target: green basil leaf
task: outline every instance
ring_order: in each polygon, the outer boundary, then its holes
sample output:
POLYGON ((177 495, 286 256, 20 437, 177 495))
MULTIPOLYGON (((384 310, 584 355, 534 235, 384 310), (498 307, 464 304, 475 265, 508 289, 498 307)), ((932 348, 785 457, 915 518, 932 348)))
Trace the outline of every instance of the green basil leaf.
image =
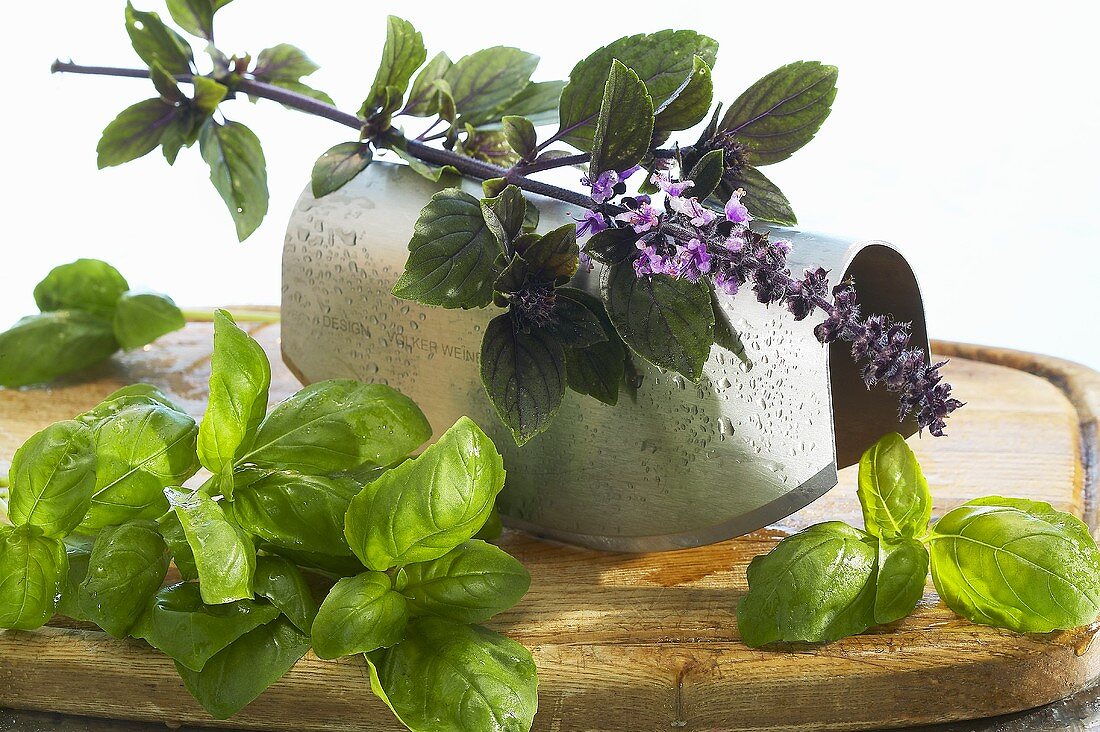
POLYGON ((251 130, 241 123, 229 122, 222 125, 210 119, 203 127, 199 139, 201 152, 210 169, 210 179, 228 208, 234 221, 238 238, 241 242, 252 234, 262 221, 267 212, 269 199, 265 158, 259 140, 251 130))
POLYGON ((147 521, 137 521, 105 529, 97 538, 89 559, 87 573, 78 590, 78 604, 82 617, 93 622, 115 638, 125 637, 136 624, 148 607, 153 597, 164 581, 169 565, 167 547, 155 524, 147 521))
POLYGON ((99 411, 103 408, 110 408, 118 400, 124 400, 135 397, 151 400, 177 412, 184 413, 183 409, 174 402, 159 388, 154 385, 146 383, 137 383, 122 387, 105 398, 101 404, 84 414, 94 416, 98 419, 110 415, 99 411))
POLYGON ((311 185, 314 197, 320 198, 341 188, 353 179, 371 163, 372 157, 370 146, 363 142, 347 142, 335 145, 324 153, 316 162, 312 170, 311 185))
POLYGON ((89 509, 80 526, 84 532, 93 532, 105 527, 137 519, 155 519, 170 509, 163 491, 168 486, 181 485, 197 472, 199 466, 194 452, 198 427, 190 416, 145 397, 125 397, 124 399, 138 398, 145 402, 127 403, 105 415, 95 427, 96 482, 89 509))
POLYGON ((212 356, 208 406, 199 430, 197 448, 199 459, 205 467, 217 475, 230 470, 240 457, 251 449, 257 429, 266 412, 270 382, 270 365, 266 355, 257 342, 236 325, 231 315, 222 309, 214 314, 214 343, 212 356))
POLYGON ((661 368, 676 372, 693 381, 698 381, 714 340, 714 317, 709 290, 704 282, 695 283, 662 275, 637 277, 631 262, 623 261, 607 267, 602 274, 602 291, 608 314, 622 338, 639 355, 661 368))
POLYGON ((616 227, 604 230, 590 237, 585 243, 583 251, 593 259, 604 264, 613 264, 634 257, 638 251, 635 245, 640 236, 630 227, 616 227))
POLYGON ((353 499, 346 516, 345 533, 352 550, 368 568, 379 571, 415 562, 428 561, 443 555, 474 535, 485 522, 504 483, 503 461, 492 442, 472 420, 463 416, 422 454, 387 471, 353 499))
POLYGON ((180 108, 158 97, 139 102, 123 110, 104 130, 97 146, 98 166, 101 169, 126 163, 146 155, 160 145, 167 129, 179 119, 183 113, 180 108))
POLYGON ((885 624, 899 620, 911 614, 922 597, 929 572, 929 552, 919 541, 909 538, 896 539, 880 539, 879 543, 874 614, 875 624, 885 624))
POLYGON ((554 320, 545 327, 563 346, 570 348, 582 348, 606 341, 608 337, 598 314, 603 307, 599 299, 583 291, 568 286, 555 289, 554 320))
POLYGON ((333 659, 392 646, 403 639, 408 617, 406 598, 392 589, 390 578, 383 572, 367 572, 354 577, 342 579, 335 584, 321 605, 312 628, 313 647, 317 656, 323 659, 333 659))
POLYGON ((131 632, 133 637, 142 639, 184 666, 194 671, 200 671, 213 656, 248 632, 277 618, 281 612, 273 605, 248 599, 225 604, 209 605, 203 603, 198 584, 191 582, 183 582, 163 588, 154 597, 153 601, 131 632))
POLYGON ((191 72, 194 59, 192 49, 185 39, 165 25, 155 12, 138 12, 128 1, 125 13, 126 30, 135 51, 147 66, 159 65, 172 74, 187 74, 191 72))
POLYGON ((649 150, 653 135, 654 117, 654 105, 645 85, 634 71, 615 59, 612 63, 603 92, 601 107, 593 135, 590 170, 593 175, 605 171, 623 171, 639 163, 649 150))
POLYGON ((520 189, 513 185, 507 185, 496 195, 489 198, 481 199, 480 204, 485 223, 493 234, 500 246, 501 251, 508 251, 514 241, 522 232, 526 215, 527 203, 520 189))
POLYGON ((270 83, 281 81, 299 82, 302 77, 311 75, 320 68, 317 64, 310 59, 302 50, 290 44, 283 44, 261 50, 257 57, 256 64, 252 73, 255 78, 270 83))
POLYGON ((308 552, 262 543, 260 549, 285 558, 299 566, 308 568, 315 572, 335 578, 353 576, 366 571, 366 567, 353 556, 336 556, 325 553, 308 552))
POLYGON ((238 482, 228 509, 237 523, 248 532, 271 544, 293 550, 345 557, 353 555, 344 536, 344 517, 352 499, 362 488, 351 480, 305 475, 291 471, 243 471, 236 475, 238 482))
POLYGON ((780 189, 755 167, 745 165, 737 177, 725 179, 716 192, 720 199, 715 204, 723 205, 737 189, 745 190, 742 202, 756 219, 787 226, 795 225, 797 220, 790 203, 780 189))
POLYGON ((579 250, 576 238, 576 224, 566 224, 540 236, 530 235, 516 242, 516 250, 523 258, 530 272, 541 280, 562 284, 572 278, 577 271, 579 250))
POLYGON ((510 146, 521 159, 530 159, 537 153, 537 134, 533 123, 525 117, 512 115, 502 117, 502 128, 504 136, 510 146))
POLYGON ((215 10, 214 2, 210 0, 167 0, 167 8, 174 21, 187 32, 211 42, 213 39, 213 18, 215 10))
POLYGON ((0 628, 23 630, 34 630, 45 624, 54 614, 56 599, 62 593, 68 571, 67 558, 64 544, 57 539, 43 536, 37 526, 0 526, 0 628))
MULTIPOLYGON (((178 114, 164 126, 160 141, 162 153, 168 165, 174 165, 179 152, 184 147, 190 147, 197 141, 204 122, 209 118, 210 114, 199 111, 190 101, 178 108, 178 114)), ((198 79, 204 77, 196 77, 196 89, 205 86, 198 79)), ((226 89, 221 84, 216 86, 226 89)))
POLYGON ((713 96, 713 81, 710 68, 705 60, 698 56, 694 56, 692 70, 677 90, 656 109, 654 126, 657 131, 666 132, 687 129, 702 121, 708 114, 713 96))
POLYGON ((396 154, 415 172, 428 180, 437 183, 445 177, 443 176, 451 177, 459 175, 459 171, 452 166, 448 165, 440 167, 434 166, 427 164, 413 156, 403 149, 397 146, 390 148, 396 154))
MULTIPOLYGON (((319 68, 303 51, 290 44, 279 44, 273 47, 262 50, 258 55, 256 65, 251 73, 256 79, 318 100, 330 105, 334 102, 328 94, 310 87, 301 81, 302 77, 309 76, 319 68)), ((257 97, 249 97, 253 102, 257 101, 257 97)))
POLYGON ((837 68, 816 62, 795 62, 775 70, 758 81, 742 94, 727 110, 719 125, 719 130, 735 133, 735 139, 747 146, 746 160, 753 165, 766 165, 784 160, 812 139, 829 114, 836 94, 837 68))
POLYGON ((602 301, 588 295, 588 306, 597 316, 602 325, 606 340, 583 348, 566 348, 567 384, 572 391, 591 396, 606 404, 613 405, 617 403, 620 387, 624 382, 628 357, 625 345, 610 320, 602 301))
POLYGON ((499 511, 494 507, 486 521, 473 538, 479 540, 490 542, 495 541, 501 537, 503 533, 503 525, 500 516, 499 511))
POLYGON ((414 616, 432 615, 464 623, 480 623, 515 605, 530 588, 530 575, 520 562, 501 549, 483 541, 469 540, 438 559, 404 566, 398 573, 396 587, 407 599, 410 614, 414 616))
POLYGON ((556 136, 583 151, 590 151, 606 81, 614 59, 633 70, 645 85, 654 106, 658 108, 675 93, 693 70, 696 55, 713 68, 718 46, 716 41, 692 31, 665 30, 654 34, 624 37, 600 49, 575 65, 560 98, 560 127, 556 136))
POLYGON ((309 634, 317 611, 317 605, 310 588, 300 570, 292 563, 284 558, 272 556, 258 556, 254 581, 255 595, 268 599, 303 633, 309 634))
POLYGON ((149 69, 151 81, 163 100, 172 105, 184 104, 189 100, 183 92, 174 76, 158 64, 152 64, 149 69))
POLYGON ((227 520, 223 508, 203 492, 169 488, 165 493, 183 529, 185 537, 193 552, 203 601, 209 604, 222 604, 253 597, 253 579, 256 563, 255 548, 250 538, 237 526, 227 520))
POLYGON ((410 299, 426 304, 454 308, 484 307, 491 302, 493 282, 501 271, 495 260, 503 251, 485 222, 479 200, 453 187, 435 194, 421 212, 409 245, 409 256, 403 273, 393 288, 393 294, 399 298, 410 299))
POLYGON ((469 626, 438 618, 421 618, 410 623, 406 638, 394 648, 369 654, 373 687, 408 728, 417 732, 466 732, 470 730, 489 732, 516 732, 530 729, 537 709, 537 671, 530 652, 517 642, 479 626, 469 626))
POLYGON ((725 172, 724 165, 724 153, 722 149, 714 149, 702 156, 689 172, 688 179, 695 183, 691 189, 691 195, 701 200, 712 194, 721 181, 725 172))
POLYGON ((381 466, 395 462, 425 442, 431 435, 431 427, 415 402, 394 389, 382 384, 368 384, 353 380, 329 380, 311 384, 278 405, 259 426, 252 450, 241 460, 262 466, 294 469, 309 473, 322 474, 354 469, 364 465, 381 466))
POLYGON ((799 642, 829 642, 862 632, 874 624, 876 549, 874 538, 841 522, 834 521, 815 525, 783 540, 768 554, 754 558, 747 569, 749 590, 737 607, 738 626, 744 643, 754 648, 778 641, 799 642))
POLYGON ((285 675, 309 650, 310 638, 286 618, 280 617, 241 636, 206 662, 201 671, 192 670, 177 661, 176 667, 187 689, 211 716, 217 719, 228 719, 257 698, 269 687, 285 675))
POLYGON ((181 329, 187 324, 182 313, 171 298, 165 295, 150 293, 136 293, 128 292, 119 299, 113 320, 113 329, 116 339, 121 347, 128 350, 141 347, 168 333, 181 329))
POLYGON ((932 510, 932 499, 927 482, 913 453, 900 434, 890 433, 881 438, 863 454, 859 466, 858 494, 867 531, 881 538, 920 538, 927 532, 932 510))
POLYGON ((410 79, 426 58, 426 52, 421 33, 415 30, 411 23, 391 14, 387 19, 387 33, 380 65, 372 85, 369 97, 363 106, 364 110, 381 105, 386 101, 386 87, 395 87, 402 95, 408 87, 410 79))
POLYGON ((617 335, 605 341, 583 348, 569 348, 565 350, 567 385, 572 391, 590 396, 606 404, 613 405, 617 404, 620 385, 624 378, 626 352, 622 341, 617 335))
POLYGON ((192 79, 194 90, 193 107, 199 110, 207 117, 213 113, 228 94, 228 87, 207 77, 197 76, 192 79))
POLYGON ((68 568, 62 591, 55 610, 57 614, 77 620, 87 620, 79 608, 78 588, 87 575, 91 552, 94 544, 94 539, 77 535, 73 535, 64 539, 64 549, 66 556, 68 568))
POLYGON ((193 550, 188 542, 181 523, 175 512, 170 510, 157 519, 158 528, 170 551, 173 562, 183 580, 198 580, 198 573, 193 550))
POLYGON ((747 354, 746 349, 740 334, 730 321, 729 315, 724 312, 722 307, 718 300, 718 293, 712 290, 711 296, 712 300, 712 307, 715 314, 715 324, 714 339, 715 345, 727 350, 730 354, 741 362, 746 372, 752 369, 753 363, 747 354))
POLYGON ((932 576, 941 599, 955 612, 973 622, 1007 628, 1019 632, 1046 632, 1089 624, 1100 614, 1100 554, 1085 525, 1076 517, 1054 510, 1048 503, 991 497, 970 502, 946 514, 933 527, 930 542, 932 576))
POLYGON ((59 310, 25 317, 8 330, 0 334, 0 386, 17 387, 47 382, 57 377, 82 370, 105 360, 118 350, 110 322, 80 310, 59 310))
POLYGON ((81 422, 70 420, 55 423, 32 436, 15 452, 9 473, 10 491, 8 511, 11 522, 17 526, 28 524, 39 528, 45 536, 60 539, 67 535, 81 522, 88 510, 96 482, 96 459, 91 430, 81 422))
POLYGON ((475 125, 477 117, 495 110, 526 89, 532 74, 539 61, 539 57, 515 48, 498 46, 475 52, 462 58, 451 66, 443 77, 449 86, 458 112, 475 125))
POLYGON ((130 288, 126 280, 111 264, 95 259, 78 259, 73 262, 56 267, 34 288, 34 298, 40 310, 44 312, 72 309, 83 310, 108 319, 112 317, 119 299, 130 288))
POLYGON ((543 329, 534 329, 524 333, 509 313, 494 318, 486 328, 481 351, 481 377, 488 396, 500 418, 511 431, 518 445, 523 445, 549 426, 561 403, 564 393, 566 373, 563 348, 556 338, 543 329))
POLYGON ((502 131, 498 130, 482 130, 474 129, 470 123, 465 123, 466 138, 459 141, 457 150, 466 156, 502 167, 509 167, 518 161, 518 156, 513 152, 502 131))
POLYGON ((421 117, 431 116, 439 111, 439 105, 436 82, 442 80, 453 63, 445 52, 440 52, 429 61, 421 70, 413 82, 408 99, 402 111, 403 114, 421 117))
MULTIPOLYGON (((506 116, 516 116, 526 118, 536 126, 557 124, 558 120, 558 106, 565 82, 560 80, 555 81, 531 82, 520 93, 513 97, 495 112, 484 116, 501 119, 506 116)), ((482 128, 495 128, 495 123, 482 124, 482 128)))

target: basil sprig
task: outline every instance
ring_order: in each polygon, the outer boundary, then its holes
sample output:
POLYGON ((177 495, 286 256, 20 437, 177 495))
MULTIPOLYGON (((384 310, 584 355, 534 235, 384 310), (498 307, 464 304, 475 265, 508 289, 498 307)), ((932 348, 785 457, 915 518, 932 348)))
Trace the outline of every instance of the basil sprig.
POLYGON ((121 349, 130 350, 139 348, 170 332, 182 328, 185 323, 183 314, 167 295, 131 291, 125 278, 111 265, 96 259, 80 259, 54 268, 34 289, 34 297, 41 312, 24 318, 0 335, 0 386, 16 387, 47 382, 64 375, 80 371, 105 360, 121 349))
POLYGON ((859 496, 865 520, 866 532, 837 521, 814 525, 780 542, 769 554, 754 558, 748 569, 749 590, 736 609, 742 639, 753 648, 776 642, 829 642, 907 617, 922 598, 929 570, 940 598, 956 613, 974 622, 1022 632, 1046 632, 1088 624, 1100 616, 1100 553, 1084 522, 1043 502, 994 496, 973 500, 951 511, 929 527, 933 499, 916 458, 899 434, 885 435, 863 455, 859 469, 859 496))
MULTIPOLYGON (((511 46, 493 46, 453 60, 445 53, 429 54, 423 35, 407 20, 389 15, 377 70, 356 115, 339 111, 327 95, 302 81, 319 69, 298 47, 283 43, 249 54, 229 56, 215 46, 216 15, 225 2, 170 0, 171 20, 205 45, 210 67, 198 60, 189 41, 154 14, 126 7, 126 28, 135 52, 145 65, 157 95, 126 108, 104 130, 98 148, 100 167, 122 164, 160 148, 169 164, 196 141, 242 241, 253 233, 267 214, 269 199, 265 154, 256 134, 224 112, 224 105, 243 97, 267 99, 353 128, 353 138, 333 145, 316 160, 310 181, 314 197, 336 194, 381 156, 398 158, 434 184, 448 177, 448 186, 424 205, 410 237, 408 260, 392 291, 398 297, 445 308, 503 308, 484 331, 481 350, 482 380, 489 402, 521 446, 551 426, 568 389, 611 405, 640 381, 633 356, 698 383, 712 347, 741 343, 714 308, 714 286, 700 272, 687 277, 638 277, 637 254, 649 241, 670 246, 675 233, 623 224, 623 217, 646 199, 624 196, 630 175, 644 169, 639 195, 659 190, 649 174, 675 167, 691 185, 690 196, 719 211, 734 196, 759 220, 789 225, 797 222, 789 201, 760 168, 786 159, 812 139, 828 116, 836 94, 837 68, 813 61, 790 63, 759 79, 729 105, 713 104, 718 42, 695 31, 670 29, 616 39, 574 64, 567 81, 532 81, 539 57, 511 46), (519 190, 539 192, 585 210, 579 223, 536 234, 540 212, 519 190), (607 265, 597 300, 568 292, 569 281, 590 258, 607 265), (530 177, 550 169, 587 163, 588 195, 530 177), (484 181, 480 200, 450 183, 457 173, 484 181), (692 145, 671 138, 709 119, 692 145), (582 252, 577 238, 595 233, 582 252), (406 122, 420 133, 405 136, 406 122)), ((103 357, 82 341, 79 348, 58 348, 60 359, 103 357)), ((58 62, 54 70, 116 73, 58 62)))
POLYGON ((326 660, 367 652, 378 669, 372 687, 412 730, 529 730, 535 712, 537 679, 530 653, 518 644, 477 625, 520 601, 531 579, 518 560, 476 537, 500 533, 493 503, 505 479, 501 455, 477 424, 463 417, 417 458, 407 457, 432 435, 426 419, 414 402, 388 386, 341 380, 313 383, 268 412, 270 367, 264 351, 225 311, 216 312, 210 402, 201 427, 160 391, 148 385, 127 386, 76 419, 59 422, 31 437, 13 457, 6 525, 0 527, 0 627, 34 630, 59 612, 94 623, 113 636, 140 638, 173 659, 187 689, 217 719, 232 716, 285 674, 311 647, 326 660), (186 486, 202 464, 212 475, 199 487, 186 486), (164 585, 171 559, 184 581, 164 585), (396 669, 423 669, 413 685, 396 669), (327 589, 319 599, 312 587, 327 589))

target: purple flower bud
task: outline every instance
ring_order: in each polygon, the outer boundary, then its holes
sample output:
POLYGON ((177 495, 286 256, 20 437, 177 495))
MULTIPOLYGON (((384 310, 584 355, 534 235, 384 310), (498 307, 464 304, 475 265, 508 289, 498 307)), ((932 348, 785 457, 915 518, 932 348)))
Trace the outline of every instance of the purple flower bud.
POLYGON ((795 280, 790 283, 787 290, 786 300, 788 308, 794 316, 795 321, 800 321, 806 318, 816 309, 818 301, 826 297, 828 289, 827 271, 820 267, 815 269, 806 269, 802 280, 795 280))
POLYGON ((745 206, 741 202, 741 198, 746 194, 742 188, 734 191, 731 197, 725 206, 725 216, 727 220, 734 223, 745 224, 752 220, 752 217, 745 206))

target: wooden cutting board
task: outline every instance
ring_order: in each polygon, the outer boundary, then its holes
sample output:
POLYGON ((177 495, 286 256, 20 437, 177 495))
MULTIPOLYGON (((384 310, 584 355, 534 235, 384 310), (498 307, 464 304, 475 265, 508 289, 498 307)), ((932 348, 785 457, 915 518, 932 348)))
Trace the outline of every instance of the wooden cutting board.
MULTIPOLYGON (((1100 625, 1046 635, 1021 635, 978 626, 956 617, 939 601, 930 582, 916 614, 896 624, 826 646, 798 646, 780 650, 750 650, 739 641, 735 616, 748 562, 790 532, 829 518, 861 524, 855 493, 856 468, 848 468, 836 490, 780 524, 734 540, 702 548, 652 555, 613 555, 558 545, 510 531, 502 544, 530 569, 534 583, 525 601, 490 624, 531 648, 540 672, 540 709, 534 729, 555 732, 586 730, 728 730, 851 729, 913 725, 991 715, 1038 706, 1074 692, 1100 674, 1100 643, 1091 643, 1100 625)), ((1100 412, 1100 374, 1057 359, 982 347, 936 343, 937 353, 953 356, 949 377, 969 405, 952 418, 949 439, 912 438, 935 497, 935 516, 979 495, 1002 494, 1043 500, 1082 516, 1096 531, 1097 417, 1100 412)), ((36 633, 0 632, 0 706, 106 717, 276 730, 401 730, 386 708, 371 695, 362 659, 325 662, 310 654, 268 692, 228 722, 214 723, 186 693, 169 660, 137 641, 116 641, 93 629, 66 627, 59 622, 36 633)), ((208 324, 193 324, 141 352, 120 357, 88 378, 44 390, 0 392, 0 459, 7 459, 26 437, 49 423, 83 411, 123 384, 146 380, 162 387, 198 416, 204 405, 212 333, 208 324)), ((279 359, 278 325, 251 328, 273 359, 273 399, 281 399, 299 387, 279 359)))

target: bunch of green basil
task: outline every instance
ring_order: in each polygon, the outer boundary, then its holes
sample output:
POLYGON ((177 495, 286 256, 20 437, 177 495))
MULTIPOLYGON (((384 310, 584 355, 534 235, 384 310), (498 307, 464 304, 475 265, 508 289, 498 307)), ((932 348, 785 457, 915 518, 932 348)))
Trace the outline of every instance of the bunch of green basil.
POLYGON ((0 334, 0 386, 15 387, 41 383, 88 367, 107 359, 120 349, 131 350, 145 345, 165 334, 183 327, 186 322, 180 310, 168 296, 152 293, 131 291, 125 278, 111 265, 96 259, 79 259, 74 262, 56 267, 34 288, 34 297, 41 312, 24 318, 9 330, 0 334))
POLYGON ((527 730, 537 707, 537 675, 530 653, 518 643, 477 625, 516 603, 529 588, 530 576, 514 557, 474 536, 493 529, 495 499, 506 477, 501 456, 477 425, 463 417, 417 458, 406 457, 432 435, 425 417, 411 400, 387 386, 343 380, 320 382, 300 391, 267 413, 271 367, 263 350, 222 311, 216 313, 209 405, 201 426, 150 385, 128 386, 78 418, 53 424, 27 440, 11 461, 8 525, 0 528, 0 627, 34 630, 58 613, 96 624, 112 636, 141 638, 173 659, 187 689, 215 718, 228 718, 256 698, 312 648, 323 659, 366 653, 374 691, 411 730, 527 730), (329 589, 319 606, 302 567, 329 589), (197 489, 181 488, 202 466, 212 475, 197 489), (164 584, 173 559, 182 581, 164 584))
POLYGON ((749 591, 736 609, 741 636, 753 648, 775 642, 831 642, 909 616, 923 595, 929 569, 939 595, 954 612, 974 622, 1024 632, 1046 632, 1089 624, 1100 614, 1100 552, 1085 523, 1042 502, 994 496, 973 500, 947 513, 929 528, 933 502, 925 478, 915 457, 900 435, 892 432, 878 441, 860 459, 858 491, 866 532, 836 521, 814 525, 780 542, 769 554, 755 558, 748 567, 749 591))

